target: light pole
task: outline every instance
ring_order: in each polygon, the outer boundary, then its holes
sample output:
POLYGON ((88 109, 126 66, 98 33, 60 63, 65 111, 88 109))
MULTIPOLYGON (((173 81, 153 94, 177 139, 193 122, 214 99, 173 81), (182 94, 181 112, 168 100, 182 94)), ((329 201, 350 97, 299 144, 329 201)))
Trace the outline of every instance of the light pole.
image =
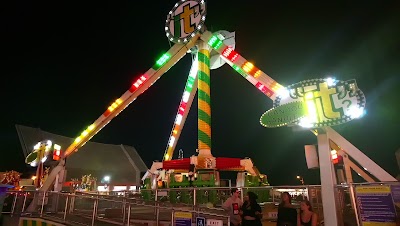
POLYGON ((296 178, 299 180, 301 180, 299 181, 303 184, 301 185, 304 185, 304 178, 298 175, 296 178))

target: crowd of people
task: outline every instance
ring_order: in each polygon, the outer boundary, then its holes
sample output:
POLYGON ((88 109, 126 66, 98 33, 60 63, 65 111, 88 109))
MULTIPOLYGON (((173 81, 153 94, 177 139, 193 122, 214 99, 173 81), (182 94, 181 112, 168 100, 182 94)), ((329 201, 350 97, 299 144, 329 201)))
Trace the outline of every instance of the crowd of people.
MULTIPOLYGON (((262 211, 261 207, 257 202, 257 195, 253 192, 247 192, 242 201, 240 197, 240 190, 234 187, 231 191, 231 196, 223 203, 222 207, 229 212, 230 218, 230 226, 262 226, 262 211)), ((291 197, 288 192, 283 192, 281 196, 281 202, 278 207, 277 226, 318 226, 318 216, 312 209, 311 203, 307 200, 300 201, 300 211, 298 212, 296 208, 292 204, 291 197)))

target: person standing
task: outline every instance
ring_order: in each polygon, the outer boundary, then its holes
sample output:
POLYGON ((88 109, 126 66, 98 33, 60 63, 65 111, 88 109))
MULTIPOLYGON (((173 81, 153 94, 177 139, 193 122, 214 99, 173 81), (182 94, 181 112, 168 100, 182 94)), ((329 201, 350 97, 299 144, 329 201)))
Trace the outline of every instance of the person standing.
POLYGON ((253 192, 248 192, 244 199, 246 199, 245 200, 241 209, 242 211, 242 226, 262 226, 262 221, 261 223, 262 215, 262 211, 260 206, 257 202, 257 195, 253 192))
POLYGON ((282 200, 278 207, 278 213, 277 226, 296 226, 297 224, 297 212, 296 208, 292 205, 291 201, 291 197, 289 193, 287 192, 283 192, 281 196, 281 200, 282 200))
POLYGON ((242 223, 241 222, 240 210, 242 206, 242 201, 239 196, 240 194, 240 192, 238 188, 234 188, 232 189, 231 190, 231 197, 230 197, 222 204, 222 208, 228 211, 229 211, 230 221, 230 225, 233 226, 238 226, 242 223))

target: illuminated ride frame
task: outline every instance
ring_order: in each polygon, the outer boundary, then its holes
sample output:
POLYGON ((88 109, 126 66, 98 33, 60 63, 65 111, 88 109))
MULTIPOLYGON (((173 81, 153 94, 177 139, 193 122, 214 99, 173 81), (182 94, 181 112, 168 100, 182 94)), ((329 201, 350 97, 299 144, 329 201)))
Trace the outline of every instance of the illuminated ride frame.
MULTIPOLYGON (((211 122, 210 89, 210 64, 214 63, 219 60, 227 63, 237 72, 274 102, 274 108, 264 114, 273 118, 277 115, 272 110, 280 108, 282 112, 290 108, 302 109, 301 103, 295 101, 279 105, 285 95, 289 92, 291 99, 303 99, 303 103, 311 103, 307 96, 315 99, 316 92, 306 91, 311 86, 325 87, 328 92, 333 92, 328 80, 310 80, 297 84, 289 91, 235 51, 234 46, 229 44, 227 37, 233 35, 223 31, 214 33, 206 30, 204 25, 206 9, 204 0, 180 0, 168 14, 165 28, 168 40, 175 43, 147 72, 140 76, 126 92, 112 104, 108 108, 97 120, 81 133, 65 151, 58 165, 53 169, 40 190, 47 192, 55 181, 54 190, 59 191, 61 188, 65 162, 65 158, 74 153, 96 134, 140 95, 145 91, 187 53, 191 53, 193 57, 192 66, 185 87, 176 118, 162 162, 154 162, 146 177, 154 179, 160 177, 159 172, 172 171, 187 172, 190 176, 203 170, 234 170, 257 177, 261 177, 250 159, 228 158, 213 157, 211 153, 211 122), (172 160, 172 156, 196 92, 198 92, 198 155, 187 158, 172 160)), ((329 120, 325 123, 310 124, 309 128, 317 136, 318 144, 318 159, 320 171, 325 225, 338 225, 335 194, 336 173, 332 163, 331 151, 335 150, 338 155, 343 156, 346 172, 346 182, 352 182, 350 169, 355 170, 368 181, 396 181, 395 179, 329 126, 349 121, 352 117, 344 115, 336 121, 329 120), (353 161, 359 164, 364 170, 357 166, 353 161)), ((354 82, 349 83, 344 82, 335 88, 339 93, 336 97, 342 104, 349 103, 347 110, 351 104, 351 98, 355 98, 358 105, 365 108, 365 98, 354 82), (350 92, 350 103, 343 99, 350 92)), ((301 111, 296 115, 291 115, 297 120, 265 127, 275 127, 293 124, 302 125, 306 118, 301 111)), ((245 185, 243 180, 238 180, 239 187, 245 185)), ((281 121, 288 120, 289 116, 278 119, 281 121)), ((223 63, 217 64, 214 68, 221 67, 223 63)), ((268 123, 277 123, 273 120, 268 123)), ((323 110, 326 106, 319 107, 323 110)))

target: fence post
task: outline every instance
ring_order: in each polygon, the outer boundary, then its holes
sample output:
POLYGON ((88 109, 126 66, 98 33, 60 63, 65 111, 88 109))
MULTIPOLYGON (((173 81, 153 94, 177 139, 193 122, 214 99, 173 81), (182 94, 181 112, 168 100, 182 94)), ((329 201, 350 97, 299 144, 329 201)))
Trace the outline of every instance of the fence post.
POLYGON ((197 194, 196 196, 197 191, 196 193, 196 188, 193 187, 193 206, 196 206, 196 198, 197 194))
POLYGON ((126 194, 124 191, 124 194, 122 206, 123 219, 122 223, 123 221, 123 225, 125 223, 126 217, 125 219, 126 209, 126 194))
POLYGON ((354 184, 350 184, 350 194, 351 202, 354 212, 356 218, 357 226, 360 226, 361 225, 360 220, 358 213, 357 203, 356 200, 354 188, 354 184))
POLYGON ((17 199, 18 195, 18 192, 15 193, 15 197, 14 197, 11 211, 11 216, 13 216, 15 209, 17 199))
POLYGON ((95 225, 96 211, 97 207, 98 199, 96 199, 94 200, 93 209, 92 220, 92 224, 90 225, 94 226, 95 225))
POLYGON ((65 204, 64 213, 63 219, 65 223, 66 219, 66 218, 68 207, 69 196, 67 195, 65 204))
POLYGON ((174 223, 174 213, 175 213, 174 209, 172 209, 171 214, 171 226, 175 226, 174 223))
POLYGON ((130 226, 130 219, 131 209, 131 205, 129 201, 128 207, 127 220, 127 226, 130 226))
POLYGON ((274 187, 271 187, 272 199, 272 203, 276 204, 275 203, 275 200, 274 187))
POLYGON ((156 226, 159 226, 159 211, 160 213, 159 208, 159 204, 157 201, 156 206, 156 226))
POLYGON ((41 206, 40 217, 42 217, 43 213, 45 200, 46 194, 46 192, 43 192, 43 197, 41 206))
POLYGON ((24 212, 26 203, 27 195, 29 193, 25 192, 24 193, 24 197, 23 204, 21 212, 22 214, 24 212))

